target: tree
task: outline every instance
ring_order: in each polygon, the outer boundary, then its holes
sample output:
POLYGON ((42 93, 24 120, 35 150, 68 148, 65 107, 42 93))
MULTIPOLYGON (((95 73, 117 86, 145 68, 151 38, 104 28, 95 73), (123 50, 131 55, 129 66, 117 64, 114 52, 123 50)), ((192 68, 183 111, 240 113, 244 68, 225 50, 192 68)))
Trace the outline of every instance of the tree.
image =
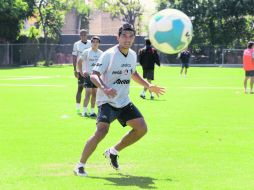
POLYGON ((25 19, 29 16, 31 16, 33 12, 33 0, 15 0, 11 1, 7 0, 2 0, 0 4, 0 37, 1 37, 3 41, 12 41, 16 40, 17 36, 18 36, 24 20, 25 19))
POLYGON ((41 27, 44 35, 44 42, 47 43, 49 37, 53 38, 54 39, 58 39, 61 33, 61 29, 63 25, 64 21, 64 16, 67 9, 67 4, 66 0, 36 0, 35 4, 36 10, 37 16, 38 14, 38 19, 39 27, 41 27))
POLYGON ((141 4, 139 0, 95 0, 94 2, 97 7, 102 10, 111 14, 112 18, 116 17, 120 18, 119 17, 125 22, 127 22, 133 25, 135 25, 138 18, 142 15, 144 11, 141 4))
POLYGON ((193 1, 185 0, 178 0, 172 1, 158 0, 159 5, 158 6, 159 10, 163 9, 167 6, 178 9, 182 11, 192 18, 194 18, 193 22, 194 34, 192 44, 198 44, 201 42, 205 45, 219 46, 222 45, 229 47, 240 46, 246 45, 246 41, 250 40, 250 37, 253 36, 254 17, 253 16, 254 5, 252 0, 191 0, 193 1))

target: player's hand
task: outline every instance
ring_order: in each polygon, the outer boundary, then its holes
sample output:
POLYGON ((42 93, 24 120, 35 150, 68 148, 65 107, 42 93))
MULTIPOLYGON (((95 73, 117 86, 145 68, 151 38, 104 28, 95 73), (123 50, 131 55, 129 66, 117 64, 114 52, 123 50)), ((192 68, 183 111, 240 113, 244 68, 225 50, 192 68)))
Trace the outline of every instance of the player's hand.
POLYGON ((89 75, 89 73, 85 72, 84 72, 82 76, 85 78, 87 78, 89 75))
POLYGON ((76 71, 74 71, 74 75, 77 79, 78 77, 78 72, 76 71))
POLYGON ((111 88, 103 88, 103 91, 109 98, 113 98, 117 95, 117 91, 115 89, 111 88))
POLYGON ((150 90, 148 91, 154 92, 159 98, 159 96, 164 94, 165 92, 165 88, 156 86, 157 85, 150 85, 148 89, 150 90))

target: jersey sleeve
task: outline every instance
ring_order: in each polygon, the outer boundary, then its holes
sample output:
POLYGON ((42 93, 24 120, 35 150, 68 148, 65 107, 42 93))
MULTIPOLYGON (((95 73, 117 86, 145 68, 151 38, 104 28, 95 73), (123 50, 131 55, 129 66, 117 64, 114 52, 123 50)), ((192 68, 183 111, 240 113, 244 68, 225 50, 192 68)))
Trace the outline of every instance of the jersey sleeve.
POLYGON ((102 53, 100 57, 95 66, 94 66, 92 70, 100 73, 101 74, 105 73, 107 70, 109 66, 110 58, 110 54, 104 53, 102 53))
POLYGON ((78 56, 76 55, 78 55, 77 44, 78 43, 74 43, 73 48, 72 55, 78 56))

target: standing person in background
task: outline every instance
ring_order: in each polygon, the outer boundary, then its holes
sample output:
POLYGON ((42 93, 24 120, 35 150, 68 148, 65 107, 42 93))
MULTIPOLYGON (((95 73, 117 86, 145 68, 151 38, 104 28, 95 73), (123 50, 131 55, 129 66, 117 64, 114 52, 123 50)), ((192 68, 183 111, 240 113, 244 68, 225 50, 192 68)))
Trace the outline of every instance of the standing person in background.
POLYGON ((83 52, 78 62, 78 68, 80 72, 82 78, 83 77, 84 78, 85 96, 82 115, 84 117, 89 117, 96 118, 97 114, 96 116, 94 109, 95 107, 96 95, 97 87, 91 82, 90 77, 93 68, 96 64, 98 60, 102 53, 103 52, 99 49, 100 40, 99 36, 93 36, 91 39, 92 47, 85 50, 83 52), (91 96, 91 107, 90 114, 87 114, 87 107, 89 103, 90 99, 91 96))
POLYGON ((181 61, 182 64, 180 74, 181 77, 183 73, 183 69, 184 71, 184 77, 188 76, 187 75, 187 70, 189 67, 189 62, 191 55, 189 51, 187 50, 189 49, 186 49, 182 51, 178 56, 181 61))
POLYGON ((80 109, 81 97, 83 89, 84 80, 82 76, 80 75, 80 71, 77 66, 77 63, 80 56, 84 50, 91 47, 91 41, 89 40, 87 40, 87 30, 82 29, 80 32, 80 40, 74 43, 72 55, 73 55, 73 61, 74 73, 75 77, 78 79, 78 87, 76 95, 76 108, 77 114, 80 114, 80 109))
POLYGON ((253 41, 249 41, 247 45, 247 49, 244 50, 243 57, 243 68, 245 71, 244 88, 244 92, 247 93, 248 93, 247 88, 247 83, 250 78, 250 93, 252 94, 254 93, 253 89, 254 75, 254 43, 253 41))
MULTIPOLYGON (((150 84, 153 79, 154 81, 154 71, 155 65, 156 63, 159 67, 160 65, 160 61, 159 56, 156 50, 152 47, 151 48, 151 43, 149 39, 147 38, 145 38, 145 47, 141 48, 138 55, 140 65, 142 66, 143 72, 143 78, 147 79, 147 80, 150 84)), ((147 89, 145 86, 140 96, 141 98, 145 99, 145 96, 147 89)), ((153 96, 151 91, 149 90, 151 99, 154 99, 154 96, 153 96)))
POLYGON ((120 141, 110 148, 105 151, 104 156, 108 158, 112 167, 117 170, 119 169, 118 160, 118 154, 120 151, 133 144, 143 137, 147 131, 147 125, 142 115, 136 106, 131 101, 129 97, 130 81, 132 79, 141 85, 158 95, 164 94, 165 89, 151 84, 142 78, 136 71, 137 57, 136 52, 130 49, 135 39, 135 30, 131 24, 125 24, 119 28, 117 39, 118 40, 118 44, 104 52, 99 59, 96 65, 93 69, 93 73, 91 76, 91 80, 98 88, 96 100, 99 109, 96 126, 97 125, 95 133, 90 138, 87 142, 84 148, 80 159, 74 169, 74 173, 79 176, 87 176, 85 169, 85 165, 97 146, 109 131, 110 125, 116 118, 123 127, 129 125, 131 129, 120 141))

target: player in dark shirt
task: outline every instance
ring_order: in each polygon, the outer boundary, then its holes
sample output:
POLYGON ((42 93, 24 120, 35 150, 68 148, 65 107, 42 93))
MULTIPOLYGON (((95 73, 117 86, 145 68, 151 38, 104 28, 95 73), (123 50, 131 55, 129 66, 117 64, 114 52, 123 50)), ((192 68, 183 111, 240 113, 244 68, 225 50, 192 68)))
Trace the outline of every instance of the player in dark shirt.
MULTIPOLYGON (((159 56, 156 50, 152 47, 151 48, 151 43, 149 39, 147 38, 145 38, 145 47, 141 48, 138 55, 140 65, 142 66, 143 72, 143 78, 147 79, 147 80, 150 84, 153 79, 154 81, 154 71, 155 65, 156 63, 159 67, 160 65, 160 63, 159 56)), ((145 99, 145 94, 147 90, 145 87, 140 96, 141 98, 145 99)), ((152 92, 149 91, 150 93, 150 98, 153 99, 154 99, 154 95, 153 97, 152 92)))
POLYGON ((182 65, 180 73, 181 77, 184 69, 185 70, 184 75, 185 78, 187 74, 187 70, 189 67, 189 60, 191 56, 190 52, 186 49, 187 50, 184 50, 178 55, 180 60, 181 60, 182 65))

